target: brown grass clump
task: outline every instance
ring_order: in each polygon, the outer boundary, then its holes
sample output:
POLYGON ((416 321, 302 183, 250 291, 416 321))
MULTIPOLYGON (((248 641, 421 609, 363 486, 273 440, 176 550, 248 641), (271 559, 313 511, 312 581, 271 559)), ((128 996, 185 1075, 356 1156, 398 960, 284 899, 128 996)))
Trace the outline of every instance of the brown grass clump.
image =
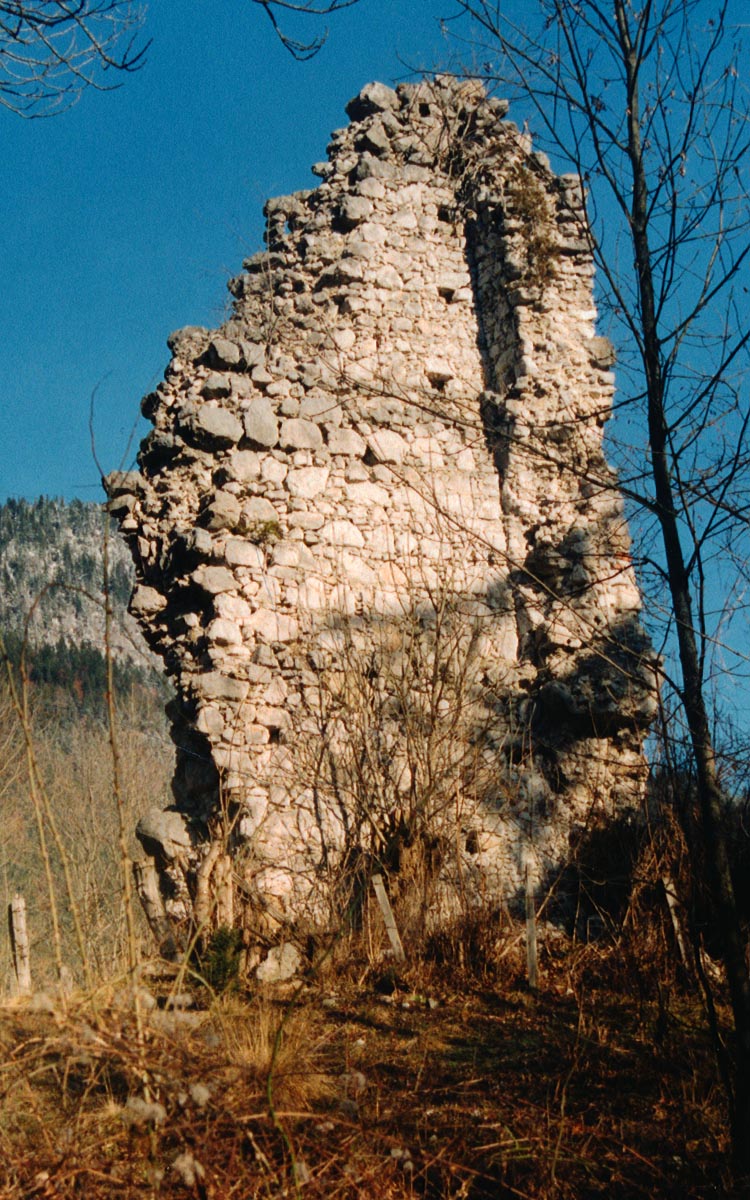
POLYGON ((212 1023, 222 1038, 227 1058, 276 1110, 308 1111, 314 1108, 326 1107, 336 1096, 336 1085, 324 1068, 327 1045, 330 1036, 315 1013, 307 1006, 284 1009, 262 997, 251 1005, 235 998, 221 1000, 213 1009, 212 1023))

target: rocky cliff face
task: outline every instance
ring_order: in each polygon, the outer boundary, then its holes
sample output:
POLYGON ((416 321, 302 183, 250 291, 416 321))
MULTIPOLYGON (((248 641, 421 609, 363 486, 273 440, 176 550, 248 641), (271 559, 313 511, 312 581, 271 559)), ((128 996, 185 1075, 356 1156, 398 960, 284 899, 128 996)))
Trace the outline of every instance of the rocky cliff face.
POLYGON ((655 708, 652 673, 617 484, 602 454, 602 431, 612 400, 611 349, 595 332, 589 237, 577 178, 557 177, 479 84, 439 80, 396 90, 372 83, 348 106, 349 126, 334 133, 318 188, 267 202, 267 245, 231 283, 233 315, 217 332, 191 326, 172 335, 165 379, 143 405, 155 428, 140 450, 141 474, 110 479, 111 505, 132 545, 139 581, 130 605, 175 682, 176 812, 142 823, 141 838, 155 865, 142 868, 154 923, 242 924, 249 936, 336 918, 373 861, 392 869, 418 856, 436 922, 466 895, 515 896, 526 870, 539 879, 564 859, 579 830, 594 818, 638 802, 645 773, 640 743, 655 708))
POLYGON ((101 505, 41 497, 33 501, 11 499, 0 506, 0 631, 16 643, 27 639, 31 649, 65 643, 104 651, 104 546, 107 539, 109 586, 115 619, 112 628, 112 650, 115 658, 150 672, 155 662, 143 642, 139 628, 125 610, 133 585, 133 568, 128 550, 113 528, 106 528, 101 505))

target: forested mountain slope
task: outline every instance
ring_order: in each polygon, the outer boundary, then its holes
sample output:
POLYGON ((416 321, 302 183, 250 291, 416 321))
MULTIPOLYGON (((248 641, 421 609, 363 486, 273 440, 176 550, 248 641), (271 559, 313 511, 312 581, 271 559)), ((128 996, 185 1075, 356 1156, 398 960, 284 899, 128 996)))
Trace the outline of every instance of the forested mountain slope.
POLYGON ((132 584, 132 565, 129 553, 98 504, 41 497, 33 501, 11 499, 0 507, 0 629, 12 658, 17 658, 23 641, 27 640, 32 673, 39 681, 75 686, 75 680, 104 683, 104 562, 106 541, 109 563, 109 588, 114 608, 112 648, 120 680, 153 674, 156 664, 126 610, 132 584))

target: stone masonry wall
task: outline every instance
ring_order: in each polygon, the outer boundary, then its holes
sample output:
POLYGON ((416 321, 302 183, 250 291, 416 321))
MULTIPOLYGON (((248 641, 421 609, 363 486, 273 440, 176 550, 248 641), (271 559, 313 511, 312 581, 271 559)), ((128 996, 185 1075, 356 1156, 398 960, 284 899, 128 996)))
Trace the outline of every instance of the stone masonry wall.
POLYGON ((142 405, 155 427, 139 452, 140 473, 109 478, 110 504, 131 544, 139 579, 131 606, 177 687, 172 723, 178 751, 174 811, 147 817, 138 831, 149 858, 140 868, 141 891, 157 933, 188 924, 242 924, 248 941, 337 920, 372 863, 397 871, 419 858, 430 921, 439 921, 469 896, 513 899, 528 869, 539 881, 563 861, 585 824, 638 802, 645 777, 641 741, 654 712, 653 674, 616 481, 602 454, 602 431, 613 397, 612 348, 595 333, 590 245, 578 179, 556 176, 479 84, 440 79, 395 90, 371 83, 347 106, 351 124, 333 134, 317 188, 267 202, 267 245, 231 283, 233 314, 217 332, 191 326, 171 336, 166 378, 142 405))

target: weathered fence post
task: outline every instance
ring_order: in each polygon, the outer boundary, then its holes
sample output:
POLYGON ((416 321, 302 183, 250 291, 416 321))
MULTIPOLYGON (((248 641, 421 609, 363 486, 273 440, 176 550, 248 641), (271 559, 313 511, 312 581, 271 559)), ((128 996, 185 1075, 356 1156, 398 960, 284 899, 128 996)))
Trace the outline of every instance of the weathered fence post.
POLYGON ((662 882, 680 959, 684 967, 688 967, 689 961, 680 918, 679 903, 675 885, 670 874, 666 871, 662 876, 662 882))
POLYGON ((386 892, 382 876, 375 873, 372 877, 372 882, 375 893, 384 921, 394 957, 397 962, 404 962, 406 958, 391 905, 386 892))
POLYGON ((527 861, 525 876, 526 902, 526 940, 528 984, 530 990, 535 991, 537 987, 538 969, 536 910, 532 876, 531 863, 527 861))
POLYGON ((31 992, 30 951, 26 915, 26 903, 24 898, 19 892, 13 895, 8 914, 10 936, 17 990, 21 994, 31 992))

